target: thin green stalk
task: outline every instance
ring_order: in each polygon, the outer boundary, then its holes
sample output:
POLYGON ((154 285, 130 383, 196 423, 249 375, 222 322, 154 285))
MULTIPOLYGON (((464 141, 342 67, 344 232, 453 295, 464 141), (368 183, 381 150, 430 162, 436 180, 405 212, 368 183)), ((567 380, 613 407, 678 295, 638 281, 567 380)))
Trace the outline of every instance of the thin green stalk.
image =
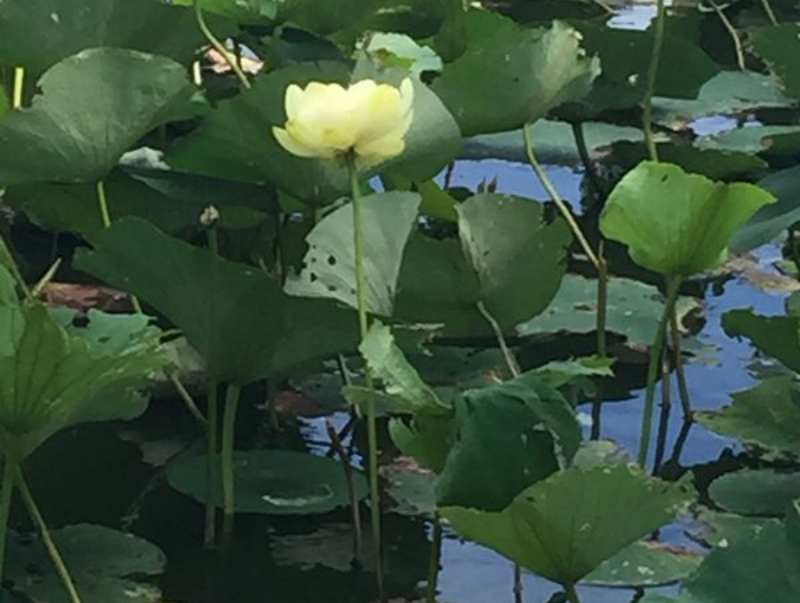
POLYGON ((228 51, 224 45, 213 33, 210 29, 205 19, 199 0, 193 0, 193 4, 196 20, 201 31, 208 41, 223 58, 238 78, 244 88, 248 89, 252 86, 235 59, 228 51))
POLYGON ((772 25, 777 25, 778 21, 769 1, 770 0, 761 0, 762 5, 772 25))
POLYGON ((216 506, 214 501, 217 470, 214 465, 218 460, 217 434, 218 430, 218 385, 216 379, 210 376, 207 386, 207 407, 206 412, 207 420, 206 429, 207 451, 207 486, 205 512, 204 545, 207 548, 213 547, 216 539, 216 506))
POLYGON ((711 4, 716 13, 729 35, 733 43, 737 61, 737 66, 741 71, 745 71, 746 69, 744 54, 741 41, 734 25, 733 24, 724 12, 723 8, 718 5, 712 0, 711 0, 711 4))
POLYGON ((24 279, 10 248, 0 232, 0 260, 11 273, 17 284, 27 300, 32 301, 34 298, 30 289, 24 279))
MULTIPOLYGON (((223 514, 228 525, 232 526, 232 518, 235 512, 235 492, 233 456, 235 433, 235 422, 241 391, 240 385, 228 384, 224 404, 221 443, 222 478, 223 500, 223 514)), ((226 532, 230 532, 230 528, 226 532)))
POLYGON ((584 126, 583 122, 573 122, 571 126, 577 149, 587 177, 594 196, 595 201, 600 201, 604 195, 604 191, 590 155, 585 137, 584 126))
MULTIPOLYGON (((608 267, 601 248, 598 254, 599 263, 598 267, 597 310, 596 328, 597 334, 597 356, 604 359, 607 355, 607 311, 608 267)), ((597 380, 595 384, 596 389, 595 398, 592 407, 592 414, 591 439, 596 440, 600 438, 603 400, 603 388, 601 380, 597 380)))
POLYGON ((495 335, 497 341, 500 348, 509 371, 514 378, 518 377, 521 373, 519 364, 513 352, 507 344, 504 334, 501 327, 495 318, 491 314, 481 300, 476 305, 478 310, 487 321, 491 327, 495 335))
POLYGON ((16 483, 27 510, 39 533, 46 550, 68 594, 71 603, 82 603, 72 578, 54 542, 46 524, 19 467, 17 467, 16 478, 16 483))
POLYGON ((681 282, 680 277, 673 277, 668 281, 666 301, 655 338, 650 350, 644 406, 641 430, 641 436, 638 457, 638 461, 641 466, 645 466, 646 461, 649 450, 652 430, 652 423, 654 408, 655 386, 659 371, 661 353, 669 320, 678 296, 681 282))
POLYGON ((575 585, 565 585, 564 587, 567 600, 570 603, 581 603, 577 590, 575 585))
POLYGON ((657 151, 653 134, 652 113, 652 100, 655 93, 655 88, 663 43, 666 17, 665 0, 657 0, 657 13, 655 23, 653 46, 651 51, 650 62, 647 74, 646 88, 643 100, 643 126, 645 142, 650 158, 654 161, 658 161, 657 151))
POLYGON ((5 565, 5 555, 8 537, 8 528, 10 512, 18 467, 17 463, 8 456, 3 459, 3 476, 0 493, 0 583, 2 583, 5 565))
POLYGON ((17 109, 21 108, 23 99, 25 73, 25 69, 22 67, 15 67, 14 70, 13 93, 12 104, 12 108, 17 109))
MULTIPOLYGON (((369 470, 371 523, 376 563, 376 576, 380 600, 385 602, 382 549, 381 522, 376 409, 374 399, 370 399, 367 403, 368 464, 369 470)), ((365 338, 369 328, 367 309, 367 282, 364 261, 364 237, 361 210, 361 194, 355 156, 351 152, 346 158, 350 179, 352 199, 357 305, 361 340, 365 338)), ((365 366, 365 384, 368 389, 373 389, 372 376, 368 366, 365 366)))
POLYGON ((426 603, 436 603, 436 598, 438 586, 438 579, 443 533, 443 529, 438 515, 434 515, 433 526, 426 591, 426 603))
POLYGON ((103 179, 96 182, 96 191, 99 209, 102 222, 104 228, 109 228, 112 222, 111 220, 106 190, 103 179))
POLYGON ((528 123, 523 126, 523 134, 526 152, 530 163, 539 180, 558 209, 562 216, 569 226, 580 245, 583 251, 595 268, 599 267, 600 261, 597 255, 592 249, 585 235, 543 168, 536 158, 533 146, 532 137, 532 124, 528 123))
POLYGON ((673 360, 675 367, 679 396, 685 421, 691 420, 693 412, 687 378, 684 365, 681 347, 681 335, 678 323, 677 304, 672 313, 670 320, 671 344, 673 352, 673 360))

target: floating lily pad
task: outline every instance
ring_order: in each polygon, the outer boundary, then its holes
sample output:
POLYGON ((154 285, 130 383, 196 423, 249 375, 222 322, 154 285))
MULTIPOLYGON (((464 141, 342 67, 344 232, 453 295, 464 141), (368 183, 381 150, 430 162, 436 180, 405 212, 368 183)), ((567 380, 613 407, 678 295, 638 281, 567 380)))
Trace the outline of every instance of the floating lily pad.
POLYGON ((800 46, 800 24, 794 23, 785 23, 757 29, 752 36, 752 46, 755 51, 768 65, 771 71, 779 78, 786 94, 796 99, 800 99, 800 46))
POLYGON ((748 540, 756 536, 766 527, 771 525, 780 526, 780 519, 748 516, 709 510, 703 507, 697 517, 701 525, 691 533, 691 538, 711 547, 728 547, 731 543, 741 540, 748 540))
POLYGON ((663 275, 686 277, 714 268, 727 258, 727 248, 732 234, 761 207, 775 200, 771 194, 750 184, 739 183, 729 184, 717 183, 698 175, 688 174, 675 165, 652 162, 643 162, 621 180, 611 193, 603 211, 600 222, 601 230, 606 237, 621 242, 627 246, 632 259, 642 266, 663 275))
POLYGON ((713 481, 709 487, 709 494, 716 504, 730 512, 746 515, 773 517, 782 517, 790 507, 791 501, 800 498, 800 472, 780 472, 772 470, 755 470, 745 469, 723 475, 713 481))
POLYGON ((285 294, 278 283, 256 268, 217 257, 208 250, 195 247, 161 232, 145 221, 135 218, 124 218, 117 221, 99 237, 95 251, 81 251, 76 259, 76 266, 113 285, 130 291, 165 315, 185 334, 189 342, 207 362, 209 372, 221 381, 245 384, 268 375, 275 376, 296 370, 305 363, 356 348, 357 342, 357 322, 355 313, 337 307, 325 300, 297 299, 285 294))
POLYGON ((722 324, 724 330, 729 337, 744 337, 750 340, 753 345, 764 353, 776 359, 795 372, 800 373, 800 317, 794 316, 759 316, 749 309, 739 309, 727 312, 723 315, 722 324))
POLYGON ((733 394, 733 404, 718 411, 708 411, 697 413, 697 420, 711 430, 724 436, 736 438, 747 444, 779 454, 789 453, 800 457, 800 392, 794 379, 777 377, 764 381, 754 388, 733 394))
POLYGON ((549 110, 565 102, 581 98, 589 92, 593 80, 600 72, 599 60, 587 56, 580 43, 580 34, 569 25, 555 20, 549 29, 533 31, 505 25, 481 39, 471 40, 466 52, 446 67, 433 86, 459 124, 465 136, 509 130, 544 117, 549 110), (476 81, 482 84, 476 87, 476 81))
POLYGON ((115 48, 97 48, 83 51, 60 62, 45 73, 37 84, 42 94, 35 97, 31 107, 10 112, 0 123, 0 183, 7 185, 37 182, 96 182, 105 177, 123 155, 144 135, 154 128, 169 121, 186 108, 196 89, 189 79, 186 67, 168 58, 115 48))
MULTIPOLYGON (((234 463, 236 512, 284 515, 300 515, 326 513, 340 507, 349 505, 348 488, 342 464, 335 460, 306 453, 279 450, 234 451, 234 463)), ((172 487, 200 502, 206 502, 209 464, 206 455, 170 467, 167 478, 172 487)), ((218 463, 211 463, 213 475, 212 501, 222 509, 223 499, 218 463)), ((358 499, 365 497, 368 489, 366 479, 360 472, 353 470, 358 499)))
POLYGON ((699 149, 758 154, 763 153, 776 154, 785 153, 792 154, 800 150, 800 126, 786 125, 753 125, 730 130, 710 136, 698 138, 694 143, 699 149))
MULTIPOLYGON (((82 524, 64 527, 53 532, 53 539, 69 569, 83 603, 156 603, 162 600, 161 593, 157 587, 142 580, 164 572, 167 560, 163 552, 156 546, 131 534, 96 525, 82 524)), ((21 592, 32 601, 52 603, 66 603, 69 599, 44 547, 37 537, 12 533, 8 543, 7 564, 4 577, 16 592, 11 597, 21 592)))
POLYGON ((704 557, 702 554, 652 541, 641 541, 627 547, 611 558, 605 561, 582 581, 588 584, 602 586, 630 588, 660 586, 677 582, 688 577, 698 568, 704 557))
POLYGON ((613 467, 597 467, 585 470, 574 468, 561 471, 525 490, 503 512, 491 513, 456 507, 442 508, 441 513, 453 526, 460 535, 487 546, 541 576, 566 585, 573 585, 623 549, 670 520, 689 502, 691 494, 685 485, 661 482, 630 466, 621 465, 613 467))
MULTIPOLYGON (((655 287, 635 280, 622 278, 610 278, 608 285, 608 318, 607 327, 608 331, 624 336, 630 345, 647 346, 652 343, 663 308, 663 297, 655 287)), ((596 330, 597 285, 595 280, 576 275, 566 275, 556 296, 548 308, 540 316, 517 325, 517 334, 524 337, 557 333, 590 333, 596 330)), ((677 308, 679 316, 683 316, 698 307, 698 302, 692 298, 682 297, 678 301, 677 308)))
MULTIPOLYGON (((392 316, 398 277, 405 247, 416 221, 420 198, 415 193, 389 192, 365 197, 362 201, 362 220, 364 239, 364 265, 366 277, 366 305, 369 312, 384 316, 392 316)), ((303 261, 304 267, 300 274, 289 278, 284 288, 288 294, 296 296, 335 299, 357 309, 353 211, 353 204, 348 204, 330 213, 317 224, 306 239, 309 249, 303 261)))

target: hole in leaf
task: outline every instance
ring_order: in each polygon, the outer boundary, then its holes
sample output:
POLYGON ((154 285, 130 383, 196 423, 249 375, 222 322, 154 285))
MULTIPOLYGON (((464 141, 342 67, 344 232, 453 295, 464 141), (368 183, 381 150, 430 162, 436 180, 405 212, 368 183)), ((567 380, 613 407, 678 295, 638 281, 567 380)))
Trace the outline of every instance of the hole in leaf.
POLYGON ((312 283, 318 280, 318 276, 315 273, 311 272, 310 275, 310 280, 312 283))
POLYGON ((329 255, 328 258, 328 264, 332 266, 334 266, 335 265, 337 261, 335 257, 331 255, 329 255))

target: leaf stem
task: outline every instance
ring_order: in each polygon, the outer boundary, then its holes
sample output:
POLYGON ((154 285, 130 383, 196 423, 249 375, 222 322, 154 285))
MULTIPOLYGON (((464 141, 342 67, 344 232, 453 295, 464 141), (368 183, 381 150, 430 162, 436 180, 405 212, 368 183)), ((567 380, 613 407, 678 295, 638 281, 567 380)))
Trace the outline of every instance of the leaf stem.
POLYGON ((643 99, 643 128, 646 147, 650 158, 654 161, 659 161, 653 133, 652 112, 652 100, 654 96, 657 77, 663 43, 666 17, 665 0, 657 0, 657 10, 653 43, 647 75, 646 87, 643 99))
POLYGON ((565 585, 564 587, 567 600, 570 603, 581 603, 581 601, 576 588, 575 585, 565 585))
POLYGON ((426 590, 426 603, 436 603, 436 598, 438 587, 438 576, 440 568, 441 551, 443 534, 443 528, 437 513, 433 519, 433 525, 426 590))
POLYGON ((507 366, 513 378, 520 376, 521 372, 519 364, 513 352, 510 348, 507 343, 501 327, 495 318, 491 314, 485 306, 482 300, 476 304, 478 310, 491 326, 505 360, 507 366))
POLYGON ((685 421, 691 420, 693 412, 687 378, 684 365, 681 348, 681 335, 678 324, 677 304, 673 309, 670 321, 671 345, 673 352, 673 361, 675 366, 679 395, 683 413, 683 417, 685 421))
POLYGON ((109 228, 112 222, 111 220, 106 190, 104 182, 102 179, 97 181, 96 186, 96 191, 97 197, 101 220, 104 228, 109 228))
POLYGON ((207 418, 206 433, 207 455, 207 465, 206 470, 207 482, 204 535, 204 547, 209 548, 214 546, 216 538, 216 520, 215 487, 217 482, 216 478, 217 472, 215 462, 219 462, 217 444, 218 420, 218 384, 215 378, 209 377, 207 385, 207 405, 206 414, 207 418))
POLYGON ((762 5, 772 25, 777 25, 778 21, 769 1, 770 0, 761 0, 762 5))
POLYGON ((652 421, 654 408, 655 386, 659 371, 661 353, 668 323, 678 296, 682 278, 678 277, 673 277, 668 280, 666 300, 660 321, 650 353, 641 430, 641 436, 638 454, 638 461, 641 466, 645 466, 649 450, 652 428, 652 421))
MULTIPOLYGON (((378 461, 377 425, 375 399, 371 397, 367 404, 367 425, 371 523, 376 563, 376 576, 380 600, 385 602, 381 529, 381 515, 378 461)), ((352 152, 345 157, 350 178, 352 200, 357 307, 361 339, 365 338, 369 329, 367 309, 367 282, 364 261, 363 223, 361 213, 361 194, 355 156, 352 152)), ((367 364, 365 368, 365 384, 367 388, 373 389, 372 375, 367 364)))
POLYGON ((584 171, 588 179, 590 188, 592 189, 596 201, 600 201, 605 194, 589 152, 588 146, 586 141, 583 122, 573 122, 571 126, 578 153, 584 168, 584 171))
POLYGON ((4 574, 5 562, 5 555, 7 544, 10 512, 15 486, 15 481, 18 465, 10 456, 6 455, 3 459, 3 475, 0 493, 0 584, 2 584, 4 574))
POLYGON ((221 443, 222 480, 223 500, 223 513, 225 520, 225 534, 230 535, 233 523, 232 519, 235 512, 235 487, 233 459, 235 434, 235 422, 241 391, 240 385, 228 384, 224 404, 221 443))
POLYGON ((71 603, 82 603, 72 578, 66 565, 53 540, 49 530, 45 522, 19 467, 16 466, 16 483, 24 503, 32 520, 38 529, 42 542, 68 594, 71 603))
MULTIPOLYGON (((598 268, 597 299, 597 316, 596 320, 597 342, 597 356, 602 359, 607 358, 607 337, 606 333, 607 325, 608 270, 608 266, 604 257, 601 241, 601 248, 598 254, 599 263, 598 268)), ((603 384, 599 378, 595 384, 596 390, 595 397, 592 407, 592 421, 590 438, 596 440, 600 438, 603 400, 603 384)))
POLYGON ((25 71, 24 67, 14 67, 13 89, 12 108, 14 109, 18 109, 22 107, 25 77, 25 71))
POLYGON ((250 89, 251 85, 249 81, 236 60, 223 44, 214 34, 209 27, 205 19, 202 8, 200 5, 200 0, 193 0, 193 4, 196 20, 201 31, 211 45, 223 58, 238 78, 244 88, 250 89))
POLYGON ((711 0, 711 4, 713 8, 729 35, 733 44, 737 60, 737 65, 740 71, 746 71, 746 66, 742 44, 737 31, 733 24, 724 12, 723 8, 721 7, 715 2, 711 0))
POLYGON ((580 245, 583 251, 595 268, 599 266, 599 260, 574 217, 537 159, 534 151, 532 139, 532 123, 526 123, 523 128, 523 134, 526 152, 530 163, 539 180, 558 209, 562 216, 569 226, 580 245))

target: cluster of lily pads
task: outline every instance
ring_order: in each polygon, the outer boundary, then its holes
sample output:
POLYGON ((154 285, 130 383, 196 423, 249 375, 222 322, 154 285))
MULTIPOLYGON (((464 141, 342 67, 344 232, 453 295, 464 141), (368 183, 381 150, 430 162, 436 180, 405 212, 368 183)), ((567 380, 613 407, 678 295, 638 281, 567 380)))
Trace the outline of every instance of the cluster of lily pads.
POLYGON ((376 597, 385 600, 379 429, 385 416, 392 443, 436 484, 428 600, 435 601, 443 529, 502 553, 517 568, 510 596, 522 601, 521 569, 559 583, 569 603, 578 603, 580 583, 612 583, 643 588, 685 578, 680 594, 648 594, 638 600, 655 602, 734 603, 763 599, 786 602, 800 598, 800 390, 800 309, 790 302, 785 316, 762 317, 745 308, 725 314, 723 327, 731 337, 745 337, 784 368, 717 412, 694 412, 685 393, 681 348, 686 286, 721 268, 732 249, 742 254, 789 233, 786 257, 800 265, 792 227, 799 218, 800 29, 796 7, 766 1, 702 5, 667 11, 661 2, 646 32, 607 26, 615 11, 599 0, 500 4, 443 0, 1 0, 0 5, 0 181, 3 210, 13 217, 0 237, 0 571, 10 589, 34 600, 159 602, 159 591, 119 582, 121 595, 92 579, 91 546, 140 546, 141 574, 158 571, 157 551, 98 526, 70 526, 51 534, 25 478, 26 460, 58 432, 83 423, 132 419, 145 412, 154 382, 168 382, 192 412, 205 438, 206 454, 170 466, 169 485, 207 506, 202 545, 224 547, 237 513, 310 514, 349 504, 359 533, 362 498, 370 498, 371 543, 357 542, 356 557, 370 548, 376 562, 376 597), (333 364, 352 420, 366 424, 363 474, 333 435, 338 461, 287 450, 237 450, 236 424, 243 390, 265 384, 271 394, 333 364), (699 498, 718 512, 701 511, 690 473, 672 482, 660 475, 662 438, 652 447, 657 383, 674 368, 681 379, 685 418, 745 444, 754 467, 722 476, 699 498), (634 319, 625 304, 638 294, 649 306, 636 328, 648 360, 640 443, 633 460, 601 439, 603 391, 615 372, 615 342, 629 340, 634 319), (450 181, 455 164, 462 159, 500 158, 528 163, 549 196, 538 200, 495 192, 490 182, 471 192, 450 181), (443 386, 425 380, 419 359, 456 344, 499 349, 504 366, 488 375, 443 386), (68 265, 75 277, 126 292, 129 312, 80 312, 46 304, 48 289, 68 265), (714 530, 699 537, 712 552, 683 564, 653 536, 661 527, 690 512, 709 517, 714 530), (593 334, 592 351, 582 357, 541 364, 518 358, 517 345, 569 329, 593 334), (12 243, 19 222, 71 239, 75 253, 37 272, 29 250, 12 243), (585 212, 569 207, 542 164, 574 161, 584 169, 585 212), (708 115, 761 119, 719 135, 695 136, 686 125, 708 115), (39 534, 36 551, 8 524, 14 500, 21 500, 39 534), (50 600, 53 578, 31 580, 23 560, 47 553, 64 591, 50 600), (177 342, 186 342, 202 360, 203 384, 188 388, 177 342), (578 403, 592 402, 592 434, 584 434, 578 403), (648 570, 627 576, 629 565, 648 570))

